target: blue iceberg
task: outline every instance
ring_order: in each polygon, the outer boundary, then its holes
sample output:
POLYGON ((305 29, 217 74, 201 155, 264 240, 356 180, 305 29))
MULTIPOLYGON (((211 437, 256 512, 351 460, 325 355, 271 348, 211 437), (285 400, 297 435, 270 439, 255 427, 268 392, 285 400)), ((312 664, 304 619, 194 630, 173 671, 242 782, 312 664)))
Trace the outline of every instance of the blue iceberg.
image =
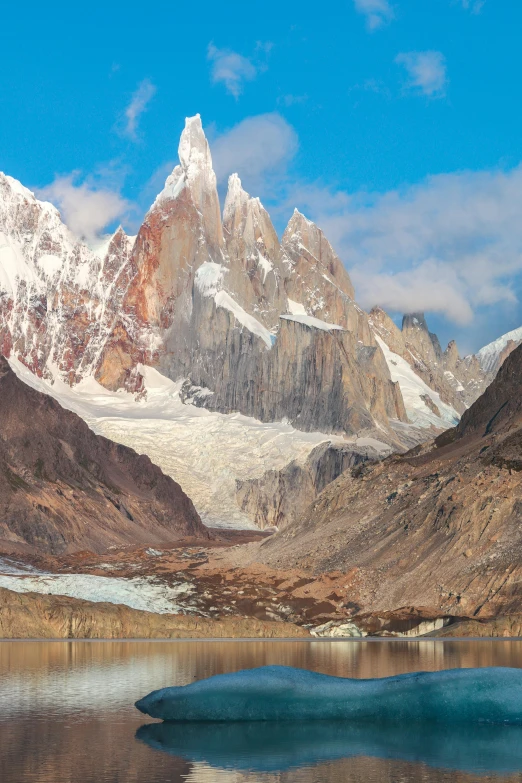
POLYGON ((196 723, 163 722, 147 724, 138 729, 135 738, 152 748, 192 763, 205 763, 215 769, 231 769, 244 772, 274 773, 362 756, 378 759, 391 759, 424 764, 436 768, 478 774, 510 774, 522 771, 522 726, 468 725, 464 724, 447 726, 435 723, 415 724, 356 723, 342 721, 286 722, 196 723))
POLYGON ((446 724, 480 723, 522 725, 522 670, 514 668, 453 669, 435 672, 418 672, 377 679, 361 679, 341 678, 285 666, 268 666, 211 677, 185 686, 165 688, 153 692, 136 702, 136 706, 142 713, 167 721, 281 721, 338 720, 362 722, 367 721, 388 723, 424 721, 446 724))

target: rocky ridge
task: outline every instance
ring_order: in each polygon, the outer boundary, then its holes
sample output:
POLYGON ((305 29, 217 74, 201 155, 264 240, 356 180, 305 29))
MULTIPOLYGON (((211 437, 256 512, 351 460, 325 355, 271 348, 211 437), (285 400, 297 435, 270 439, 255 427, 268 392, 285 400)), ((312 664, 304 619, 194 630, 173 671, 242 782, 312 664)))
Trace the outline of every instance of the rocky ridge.
POLYGON ((300 519, 260 545, 251 545, 248 558, 281 569, 300 567, 316 572, 349 571, 354 575, 352 599, 361 611, 384 612, 406 605, 431 607, 432 612, 483 619, 519 611, 522 570, 522 540, 520 534, 522 487, 520 480, 521 409, 519 392, 522 381, 522 347, 518 347, 506 360, 492 384, 463 416, 459 425, 423 447, 342 474, 325 488, 300 519))
POLYGON ((15 551, 67 552, 85 548, 101 552, 112 546, 142 542, 151 545, 163 544, 188 536, 208 538, 209 532, 202 523, 191 501, 177 484, 144 456, 95 434, 79 416, 62 408, 55 400, 30 388, 18 379, 4 358, 0 358, 0 539, 3 546, 15 551))
POLYGON ((222 220, 209 146, 198 116, 188 119, 179 144, 179 161, 148 213, 134 241, 119 230, 102 252, 94 253, 70 234, 53 206, 40 202, 16 181, 2 175, 0 199, 1 262, 8 271, 1 280, 2 352, 19 359, 38 376, 65 378, 71 385, 92 374, 109 389, 125 388, 141 394, 144 388, 138 365, 152 366, 173 380, 185 379, 184 400, 222 412, 238 411, 267 422, 286 418, 301 429, 343 432, 380 428, 390 432, 390 420, 407 420, 399 388, 393 380, 364 313, 356 304, 350 278, 321 230, 296 210, 280 242, 262 202, 246 194, 237 175, 231 175, 222 220))
MULTIPOLYGON (((494 375, 482 368, 478 356, 472 355, 461 358, 455 341, 451 341, 443 352, 436 335, 429 331, 424 315, 420 313, 407 314, 403 317, 402 328, 398 328, 389 315, 379 308, 374 308, 370 314, 370 323, 375 335, 383 341, 394 355, 402 358, 425 384, 438 395, 441 402, 452 408, 458 416, 472 404, 493 379, 494 375)), ((439 408, 438 401, 433 395, 420 393, 426 407, 437 416, 447 419, 439 408)), ((398 360, 392 356, 388 363, 398 360)))

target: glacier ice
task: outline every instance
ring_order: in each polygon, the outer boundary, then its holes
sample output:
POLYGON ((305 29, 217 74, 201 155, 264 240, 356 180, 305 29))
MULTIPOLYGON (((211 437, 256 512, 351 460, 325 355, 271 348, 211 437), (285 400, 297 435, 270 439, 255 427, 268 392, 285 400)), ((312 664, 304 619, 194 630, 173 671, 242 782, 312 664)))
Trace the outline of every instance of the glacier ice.
POLYGON ((453 669, 435 672, 418 672, 377 679, 359 679, 341 678, 286 666, 267 666, 259 668, 218 675, 184 686, 166 688, 154 691, 137 702, 136 707, 143 713, 166 721, 232 721, 335 720, 389 722, 427 721, 446 724, 484 723, 522 725, 522 670, 513 668, 453 669))
POLYGON ((245 722, 238 723, 220 723, 198 722, 186 723, 168 722, 147 724, 137 730, 136 739, 153 748, 193 763, 204 763, 214 768, 273 773, 359 756, 386 759, 398 759, 471 774, 515 773, 522 770, 522 726, 512 726, 456 724, 449 726, 436 723, 415 724, 414 731, 409 724, 332 721, 245 722))

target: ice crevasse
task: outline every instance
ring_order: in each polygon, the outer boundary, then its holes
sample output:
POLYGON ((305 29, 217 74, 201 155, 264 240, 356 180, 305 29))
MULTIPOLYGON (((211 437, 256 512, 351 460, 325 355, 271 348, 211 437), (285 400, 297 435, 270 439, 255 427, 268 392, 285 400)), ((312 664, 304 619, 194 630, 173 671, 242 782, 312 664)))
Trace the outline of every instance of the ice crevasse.
POLYGON ((472 669, 454 669, 435 672, 418 672, 377 679, 358 679, 342 678, 285 666, 267 666, 259 668, 214 676, 185 686, 166 688, 153 692, 136 703, 136 707, 146 715, 168 721, 249 721, 294 720, 340 720, 394 722, 428 721, 440 723, 481 723, 522 725, 522 669, 498 667, 472 669))

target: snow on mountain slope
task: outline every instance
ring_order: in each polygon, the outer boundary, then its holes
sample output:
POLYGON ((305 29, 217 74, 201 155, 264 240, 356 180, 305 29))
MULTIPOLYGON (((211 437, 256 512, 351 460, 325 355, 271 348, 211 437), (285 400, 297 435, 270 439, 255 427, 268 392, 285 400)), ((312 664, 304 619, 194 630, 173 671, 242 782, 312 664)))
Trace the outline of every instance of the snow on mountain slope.
MULTIPOLYGON (((476 355, 483 369, 487 372, 496 372, 499 367, 499 362, 503 353, 510 342, 513 343, 513 348, 522 342, 522 326, 503 335, 479 350, 476 355)), ((502 358, 506 358, 504 355, 502 358)))
POLYGON ((318 318, 299 313, 297 314, 285 314, 281 315, 281 318, 300 323, 311 328, 315 328, 329 332, 337 330, 343 330, 343 327, 338 325, 326 322, 318 318))
POLYGON ((412 424, 422 427, 428 427, 433 426, 439 429, 455 426, 459 420, 459 414, 450 406, 442 402, 440 395, 428 386, 414 371, 408 362, 397 354, 392 352, 380 337, 375 336, 384 354, 393 381, 399 383, 408 417, 412 424))
POLYGON ((178 613, 185 604, 184 600, 180 603, 177 599, 188 596, 193 589, 190 583, 179 583, 173 586, 163 584, 149 577, 124 578, 99 576, 88 574, 59 574, 43 573, 16 575, 2 573, 0 566, 0 587, 19 593, 32 592, 48 595, 60 595, 90 601, 125 605, 135 609, 163 614, 178 613))
POLYGON ((239 510, 236 501, 236 479, 258 478, 268 469, 281 469, 293 460, 304 461, 312 449, 320 442, 342 440, 320 433, 301 432, 282 422, 266 424, 239 414, 222 414, 183 404, 179 397, 180 384, 175 384, 150 367, 140 366, 139 371, 145 379, 146 398, 138 401, 126 391, 109 392, 90 376, 72 388, 59 379, 52 384, 35 376, 17 360, 10 359, 11 367, 25 383, 53 397, 65 407, 81 416, 95 432, 146 454, 167 474, 176 480, 192 500, 204 523, 213 527, 254 527, 248 516, 239 510))
POLYGON ((50 364, 72 383, 93 369, 112 323, 114 309, 118 307, 127 284, 124 271, 129 259, 132 243, 120 228, 113 237, 104 239, 96 253, 75 237, 64 224, 57 209, 49 203, 38 200, 33 193, 12 178, 0 173, 0 348, 3 354, 22 356, 26 364, 39 375, 50 375, 50 364))

